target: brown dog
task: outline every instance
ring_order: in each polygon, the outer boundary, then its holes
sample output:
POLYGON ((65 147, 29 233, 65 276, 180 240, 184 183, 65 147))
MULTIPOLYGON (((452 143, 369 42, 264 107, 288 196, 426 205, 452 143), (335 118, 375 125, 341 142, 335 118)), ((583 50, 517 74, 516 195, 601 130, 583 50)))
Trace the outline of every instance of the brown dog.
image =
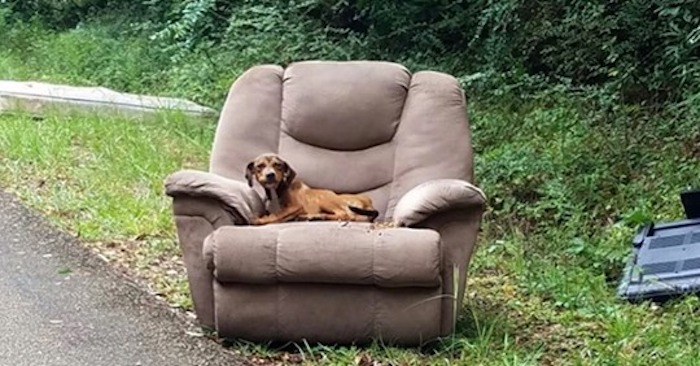
POLYGON ((373 222, 378 215, 378 211, 373 208, 371 198, 361 194, 337 194, 331 190, 311 188, 296 178, 296 172, 281 158, 275 154, 262 154, 246 166, 246 176, 249 186, 253 186, 254 179, 265 189, 268 203, 279 202, 279 208, 252 221, 253 225, 259 225, 296 220, 329 220, 373 222))

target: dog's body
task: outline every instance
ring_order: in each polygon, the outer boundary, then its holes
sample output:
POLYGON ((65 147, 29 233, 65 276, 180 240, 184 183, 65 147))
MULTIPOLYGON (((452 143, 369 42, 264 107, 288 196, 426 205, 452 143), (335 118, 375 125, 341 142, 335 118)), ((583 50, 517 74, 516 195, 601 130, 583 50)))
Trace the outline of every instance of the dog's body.
POLYGON ((373 207, 371 198, 361 194, 337 194, 331 190, 311 188, 298 179, 294 170, 283 160, 275 154, 263 154, 246 166, 246 177, 248 184, 252 187, 254 179, 265 188, 269 208, 280 208, 276 210, 270 210, 267 214, 253 220, 253 225, 259 225, 297 220, 329 220, 373 222, 379 213, 373 207))

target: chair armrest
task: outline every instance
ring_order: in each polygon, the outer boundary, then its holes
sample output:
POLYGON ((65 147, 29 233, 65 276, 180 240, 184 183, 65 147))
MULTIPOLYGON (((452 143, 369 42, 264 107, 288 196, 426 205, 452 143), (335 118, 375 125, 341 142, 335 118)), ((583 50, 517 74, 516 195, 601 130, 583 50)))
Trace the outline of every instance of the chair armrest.
POLYGON ((447 211, 476 209, 483 210, 486 201, 486 197, 482 190, 467 181, 455 179, 436 179, 421 184, 406 192, 399 200, 395 208, 393 218, 394 223, 400 226, 412 226, 428 219, 435 214, 447 211))
MULTIPOLYGON (((233 215, 237 224, 247 224, 264 213, 264 205, 259 195, 245 183, 207 172, 192 170, 181 170, 167 177, 165 183, 166 194, 174 198, 185 196, 213 198, 221 203, 223 207, 233 215)), ((193 214, 185 212, 174 212, 178 214, 193 214)))
POLYGON ((244 183, 206 172, 191 170, 181 170, 165 178, 165 193, 173 198, 173 211, 180 245, 186 269, 195 312, 201 325, 212 328, 215 326, 214 313, 214 299, 212 283, 213 278, 211 270, 206 267, 206 263, 202 255, 203 244, 206 237, 219 227, 233 225, 247 225, 255 215, 259 215, 264 208, 259 195, 244 183))
POLYGON ((449 314, 453 316, 444 316, 441 328, 444 335, 454 331, 457 314, 462 308, 471 258, 477 244, 477 240, 483 213, 483 207, 474 207, 470 209, 459 208, 461 209, 443 211, 432 215, 414 226, 418 228, 426 228, 434 230, 440 234, 442 254, 442 260, 443 292, 445 296, 443 306, 443 314, 449 314))
POLYGON ((440 179, 426 182, 415 187, 407 192, 398 202, 393 215, 394 222, 402 226, 434 229, 440 234, 442 245, 442 282, 444 287, 443 316, 441 327, 442 334, 449 334, 454 331, 458 312, 462 307, 470 261, 477 242, 477 238, 486 201, 485 195, 479 188, 464 180, 450 179, 440 179))

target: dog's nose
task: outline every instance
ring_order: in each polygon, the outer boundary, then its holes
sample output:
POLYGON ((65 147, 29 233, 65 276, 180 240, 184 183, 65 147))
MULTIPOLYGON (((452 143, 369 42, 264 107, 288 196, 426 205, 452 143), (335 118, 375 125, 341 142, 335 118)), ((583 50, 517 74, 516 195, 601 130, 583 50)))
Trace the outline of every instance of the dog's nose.
POLYGON ((274 172, 270 172, 266 174, 266 177, 265 175, 267 181, 274 181, 276 177, 274 172))

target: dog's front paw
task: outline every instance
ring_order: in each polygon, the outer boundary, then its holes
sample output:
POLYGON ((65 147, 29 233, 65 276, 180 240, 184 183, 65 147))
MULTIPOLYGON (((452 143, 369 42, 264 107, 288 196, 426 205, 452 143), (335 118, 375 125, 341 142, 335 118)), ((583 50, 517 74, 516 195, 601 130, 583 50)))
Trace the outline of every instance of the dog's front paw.
POLYGON ((264 218, 256 218, 251 221, 252 226, 253 225, 264 225, 266 222, 262 219, 264 218))

